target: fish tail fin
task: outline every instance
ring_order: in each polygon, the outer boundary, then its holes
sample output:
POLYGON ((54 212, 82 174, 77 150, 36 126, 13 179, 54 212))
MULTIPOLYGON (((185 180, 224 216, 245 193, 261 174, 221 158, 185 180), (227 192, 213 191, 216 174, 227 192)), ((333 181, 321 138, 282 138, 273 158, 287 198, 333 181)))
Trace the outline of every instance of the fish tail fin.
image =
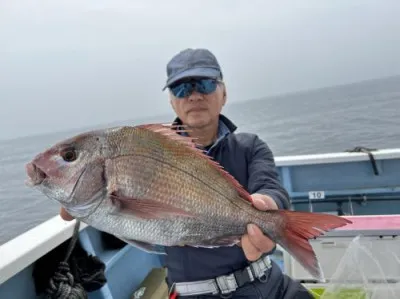
POLYGON ((294 211, 282 210, 272 211, 278 213, 282 221, 282 231, 278 233, 277 243, 279 244, 288 252, 311 274, 320 281, 324 281, 324 275, 315 253, 311 245, 308 240, 317 237, 330 230, 352 223, 351 221, 345 218, 329 214, 315 213, 294 211))

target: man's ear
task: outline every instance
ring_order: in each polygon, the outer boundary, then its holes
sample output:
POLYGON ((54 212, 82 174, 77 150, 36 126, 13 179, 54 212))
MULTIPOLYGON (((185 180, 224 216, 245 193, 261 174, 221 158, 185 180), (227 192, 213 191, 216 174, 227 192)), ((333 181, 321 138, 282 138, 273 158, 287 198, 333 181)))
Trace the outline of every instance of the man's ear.
POLYGON ((223 87, 223 105, 225 105, 227 100, 227 93, 225 85, 223 87))

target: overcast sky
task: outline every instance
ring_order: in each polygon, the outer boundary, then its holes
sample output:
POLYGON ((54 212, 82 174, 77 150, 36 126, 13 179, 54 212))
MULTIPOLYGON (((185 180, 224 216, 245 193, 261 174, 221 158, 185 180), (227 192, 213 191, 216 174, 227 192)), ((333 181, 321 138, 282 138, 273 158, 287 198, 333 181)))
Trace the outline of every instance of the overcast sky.
POLYGON ((222 65, 228 87, 228 98, 231 102, 262 97, 278 93, 356 81, 371 78, 400 74, 400 0, 334 0, 278 1, 213 0, 103 1, 99 0, 87 1, 70 0, 48 1, 11 1, 1 0, 0 8, 0 139, 136 118, 170 111, 166 92, 161 91, 165 78, 165 65, 176 52, 188 47, 206 47, 214 52, 222 65))

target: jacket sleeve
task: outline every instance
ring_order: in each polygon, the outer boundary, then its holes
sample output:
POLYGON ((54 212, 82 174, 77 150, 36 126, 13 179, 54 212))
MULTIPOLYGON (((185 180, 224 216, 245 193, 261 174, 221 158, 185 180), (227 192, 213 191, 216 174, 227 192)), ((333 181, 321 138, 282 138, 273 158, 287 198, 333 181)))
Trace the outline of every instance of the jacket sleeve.
POLYGON ((267 195, 274 199, 279 209, 290 209, 290 204, 289 195, 281 183, 279 177, 272 152, 266 143, 256 136, 252 148, 248 166, 248 189, 251 194, 257 193, 267 195))

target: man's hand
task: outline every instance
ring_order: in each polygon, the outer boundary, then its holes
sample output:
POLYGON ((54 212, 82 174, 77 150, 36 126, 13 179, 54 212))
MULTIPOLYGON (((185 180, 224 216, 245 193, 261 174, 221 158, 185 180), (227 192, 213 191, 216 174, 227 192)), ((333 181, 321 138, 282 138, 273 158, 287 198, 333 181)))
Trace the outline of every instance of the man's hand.
MULTIPOLYGON (((263 253, 271 251, 275 247, 275 243, 273 241, 263 234, 259 227, 253 224, 249 224, 247 228, 248 233, 242 236, 241 241, 241 247, 242 247, 246 257, 250 261, 254 261, 261 257, 263 253)), ((278 209, 276 202, 270 197, 266 195, 258 194, 252 194, 253 203, 254 207, 258 209, 263 211, 273 209, 278 209)))
POLYGON ((73 217, 62 207, 61 206, 60 214, 61 218, 66 221, 70 221, 74 219, 74 217, 73 217))

